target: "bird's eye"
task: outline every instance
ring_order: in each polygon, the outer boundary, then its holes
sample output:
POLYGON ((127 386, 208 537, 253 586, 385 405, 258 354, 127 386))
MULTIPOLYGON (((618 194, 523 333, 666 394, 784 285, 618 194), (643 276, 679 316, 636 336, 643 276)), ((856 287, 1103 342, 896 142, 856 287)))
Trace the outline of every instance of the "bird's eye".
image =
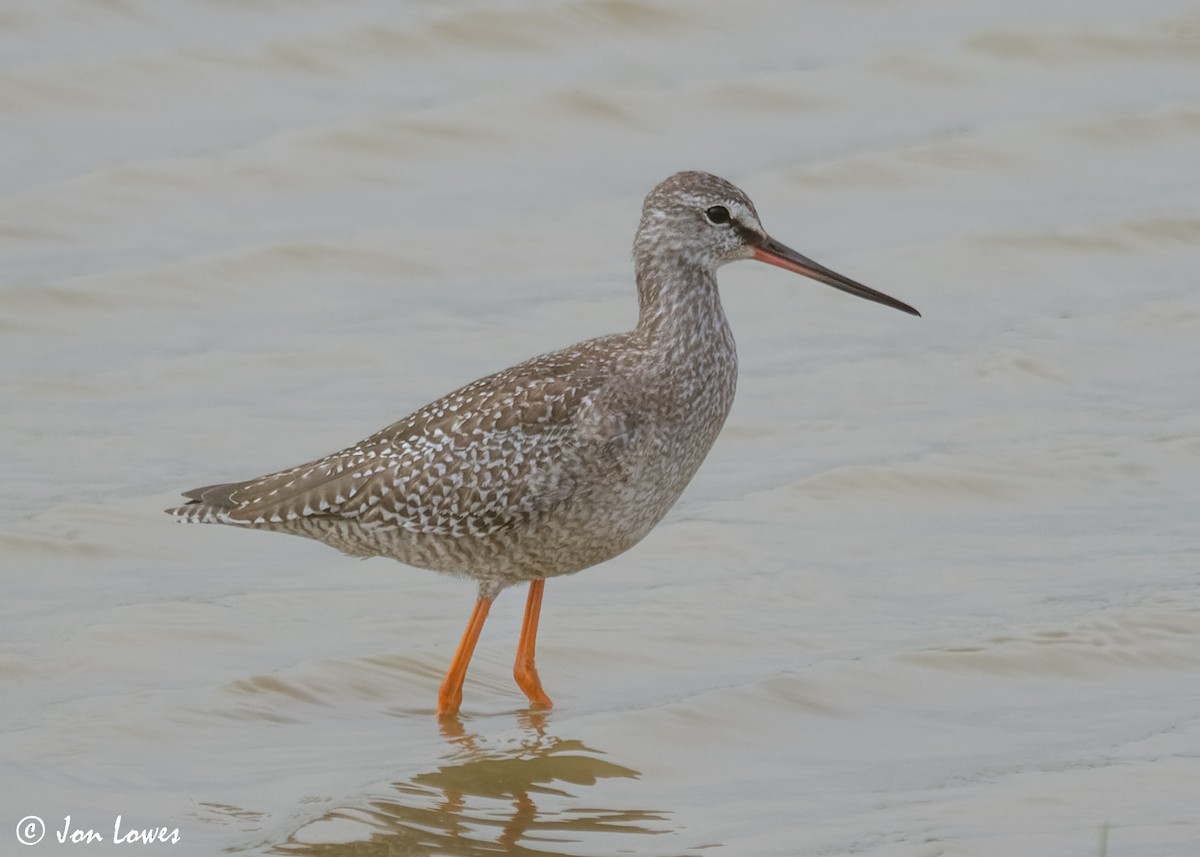
POLYGON ((728 223, 731 218, 729 210, 725 207, 720 205, 708 208, 705 213, 707 218, 711 223, 720 225, 728 223))

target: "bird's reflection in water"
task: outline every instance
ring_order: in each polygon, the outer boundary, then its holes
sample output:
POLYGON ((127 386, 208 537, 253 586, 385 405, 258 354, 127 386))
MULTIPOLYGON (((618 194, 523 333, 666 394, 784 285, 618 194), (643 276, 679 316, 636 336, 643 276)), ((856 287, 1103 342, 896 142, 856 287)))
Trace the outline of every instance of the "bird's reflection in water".
POLYGON ((665 812, 647 809, 599 808, 581 799, 589 787, 604 779, 639 777, 639 772, 599 758, 599 753, 580 742, 548 735, 544 713, 521 714, 523 736, 516 745, 501 749, 486 747, 479 736, 467 732, 456 718, 444 722, 442 732, 452 749, 441 766, 392 785, 395 793, 365 799, 362 805, 332 810, 313 822, 356 822, 372 829, 369 839, 338 843, 304 843, 293 839, 275 846, 275 853, 316 857, 359 855, 521 855, 543 857, 640 851, 627 837, 670 833, 665 812))

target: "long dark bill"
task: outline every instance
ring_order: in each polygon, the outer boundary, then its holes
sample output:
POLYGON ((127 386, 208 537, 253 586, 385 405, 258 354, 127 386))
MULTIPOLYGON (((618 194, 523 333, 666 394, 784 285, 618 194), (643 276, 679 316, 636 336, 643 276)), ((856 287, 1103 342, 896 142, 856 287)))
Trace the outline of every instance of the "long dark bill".
POLYGON ((888 306, 919 317, 921 313, 913 307, 889 296, 852 280, 827 268, 769 237, 754 248, 754 258, 758 260, 805 276, 856 296, 888 306))

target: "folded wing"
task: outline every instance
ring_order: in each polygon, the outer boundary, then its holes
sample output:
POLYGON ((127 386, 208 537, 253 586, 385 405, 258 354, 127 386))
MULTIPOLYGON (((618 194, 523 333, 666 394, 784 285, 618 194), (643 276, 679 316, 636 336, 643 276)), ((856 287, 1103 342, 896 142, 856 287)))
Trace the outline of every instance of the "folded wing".
POLYGON ((314 516, 355 520, 363 524, 389 524, 420 533, 460 536, 483 536, 519 525, 551 510, 571 495, 581 444, 596 441, 588 414, 596 387, 581 378, 579 372, 557 372, 553 354, 483 379, 446 396, 351 447, 309 463, 244 482, 208 486, 184 492, 190 503, 168 511, 185 521, 267 527, 314 516))

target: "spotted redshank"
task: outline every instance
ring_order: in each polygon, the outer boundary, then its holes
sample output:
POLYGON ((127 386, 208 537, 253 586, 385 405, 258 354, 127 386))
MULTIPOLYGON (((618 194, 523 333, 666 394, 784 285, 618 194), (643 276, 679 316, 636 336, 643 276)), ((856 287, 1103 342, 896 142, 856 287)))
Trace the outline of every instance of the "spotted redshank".
POLYGON ((622 553, 645 537, 679 497, 707 455, 735 399, 737 361, 734 340, 719 299, 716 270, 730 261, 756 258, 857 296, 919 316, 913 307, 842 276, 770 238, 748 196, 729 182, 704 172, 681 172, 660 183, 646 198, 633 247, 640 316, 634 330, 586 341, 492 374, 443 397, 351 447, 315 461, 247 481, 214 485, 186 492, 187 504, 167 511, 183 522, 224 524, 296 534, 319 540, 354 556, 386 556, 409 565, 468 576, 478 581, 478 601, 438 694, 438 715, 454 715, 459 710, 467 667, 492 602, 506 588, 527 581, 529 589, 514 669, 515 680, 534 707, 551 707, 535 667, 535 642, 545 579, 582 570, 622 553))

